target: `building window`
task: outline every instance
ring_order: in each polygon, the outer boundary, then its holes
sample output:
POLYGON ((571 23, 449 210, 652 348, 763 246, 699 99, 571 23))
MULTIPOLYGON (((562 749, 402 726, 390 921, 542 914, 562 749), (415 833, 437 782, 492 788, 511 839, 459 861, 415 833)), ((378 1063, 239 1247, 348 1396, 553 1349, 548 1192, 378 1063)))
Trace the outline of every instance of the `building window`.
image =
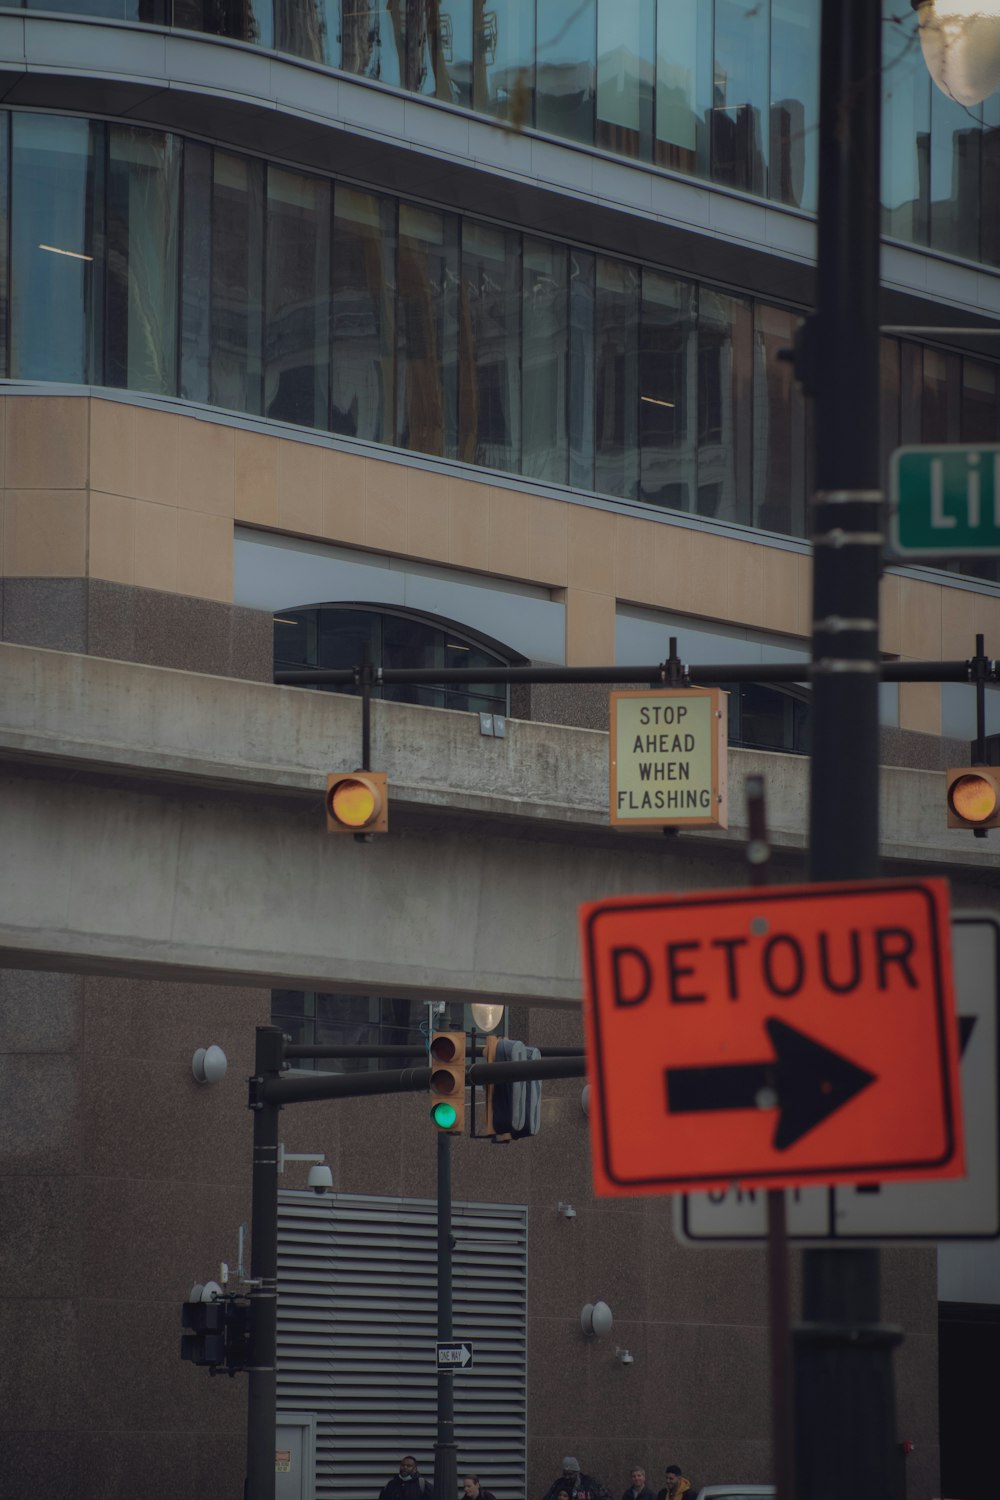
MULTIPOLYGON (((412 1055, 395 1059, 355 1057, 293 1060, 294 1067, 329 1072, 351 1072, 399 1068, 421 1064, 425 1060, 430 1029, 471 1030, 473 1023, 469 1006, 460 1001, 446 1002, 443 1010, 431 1012, 427 1000, 283 989, 272 990, 271 1021, 297 1045, 362 1046, 412 1046, 412 1055)), ((507 1009, 497 1034, 506 1035, 507 1009)))
MULTIPOLYGON (((523 660, 454 627, 411 613, 386 611, 361 604, 282 609, 274 615, 274 661, 276 671, 308 667, 338 669, 354 668, 366 661, 383 668, 465 668, 510 666, 523 660)), ((374 695, 388 701, 504 715, 508 712, 509 688, 502 683, 432 685, 387 684, 374 690, 374 695)), ((354 693, 353 687, 328 687, 320 690, 354 693)))
POLYGON ((808 690, 760 683, 740 683, 723 685, 729 696, 728 738, 731 746, 805 755, 809 753, 810 741, 811 706, 808 690))

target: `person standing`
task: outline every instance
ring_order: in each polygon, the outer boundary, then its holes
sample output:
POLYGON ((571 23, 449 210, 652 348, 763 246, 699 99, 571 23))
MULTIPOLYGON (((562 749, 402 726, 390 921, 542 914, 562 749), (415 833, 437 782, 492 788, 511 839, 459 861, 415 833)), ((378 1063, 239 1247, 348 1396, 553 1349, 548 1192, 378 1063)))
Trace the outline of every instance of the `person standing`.
POLYGON ((683 1476, 681 1468, 675 1464, 670 1464, 665 1471, 665 1486, 658 1494, 655 1500, 680 1500, 687 1492, 692 1491, 691 1482, 683 1476))
POLYGON ((561 1475, 555 1480, 546 1493, 544 1500, 558 1500, 559 1492, 565 1490, 568 1494, 570 1500, 611 1500, 609 1492, 601 1482, 593 1476, 581 1472, 579 1461, 574 1457, 568 1456, 563 1458, 561 1475))
POLYGON ((478 1476, 470 1474, 463 1478, 463 1489, 465 1500, 496 1500, 495 1496, 488 1490, 484 1489, 478 1476))
POLYGON ((419 1475, 416 1457, 408 1454, 401 1459, 398 1473, 391 1478, 381 1490, 379 1500, 433 1500, 433 1484, 419 1475))
POLYGON ((629 1487, 623 1492, 622 1500, 654 1500, 654 1495, 647 1483, 645 1470, 636 1465, 631 1471, 629 1487))

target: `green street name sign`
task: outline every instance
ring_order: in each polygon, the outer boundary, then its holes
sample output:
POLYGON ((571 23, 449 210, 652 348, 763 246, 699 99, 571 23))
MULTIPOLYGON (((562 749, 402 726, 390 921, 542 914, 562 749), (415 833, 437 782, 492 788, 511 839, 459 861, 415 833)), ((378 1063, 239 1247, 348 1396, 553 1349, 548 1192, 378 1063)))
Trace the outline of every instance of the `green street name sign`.
POLYGON ((1000 555, 1000 445, 900 447, 891 457, 892 540, 896 551, 903 555, 928 557, 1000 555))

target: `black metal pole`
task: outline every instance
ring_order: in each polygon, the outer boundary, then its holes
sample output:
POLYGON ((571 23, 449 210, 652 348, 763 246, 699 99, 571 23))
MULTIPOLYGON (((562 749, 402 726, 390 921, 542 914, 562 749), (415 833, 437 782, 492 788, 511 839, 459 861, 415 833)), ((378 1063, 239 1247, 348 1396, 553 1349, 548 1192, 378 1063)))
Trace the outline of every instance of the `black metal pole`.
MULTIPOLYGON (((443 1341, 451 1340, 453 1335, 453 1296, 452 1265, 453 1255, 451 1165, 451 1134, 442 1131, 437 1138, 437 1338, 443 1341)), ((454 1420, 454 1374, 452 1368, 439 1368, 437 1374, 437 1438, 434 1448, 434 1489, 437 1500, 452 1500, 457 1492, 457 1463, 454 1420)))
MULTIPOLYGON (((881 7, 870 0, 823 0, 821 34, 817 307, 802 349, 807 385, 816 395, 816 492, 813 504, 813 710, 809 875, 814 881, 875 877, 879 872, 878 735, 878 586, 884 535, 879 452, 879 332, 881 7)), ((879 1251, 822 1249, 804 1253, 803 1322, 797 1330, 796 1493, 814 1500, 836 1500, 847 1473, 856 1500, 892 1500, 899 1495, 891 1348, 899 1335, 879 1324, 879 1251)))
POLYGON ((277 1165, 279 1104, 266 1100, 265 1084, 279 1075, 282 1061, 283 1035, 276 1027, 256 1028, 255 1075, 250 1081, 249 1106, 254 1113, 251 1224, 250 1358, 248 1380, 245 1500, 275 1500, 275 1476, 277 1297, 277 1165))

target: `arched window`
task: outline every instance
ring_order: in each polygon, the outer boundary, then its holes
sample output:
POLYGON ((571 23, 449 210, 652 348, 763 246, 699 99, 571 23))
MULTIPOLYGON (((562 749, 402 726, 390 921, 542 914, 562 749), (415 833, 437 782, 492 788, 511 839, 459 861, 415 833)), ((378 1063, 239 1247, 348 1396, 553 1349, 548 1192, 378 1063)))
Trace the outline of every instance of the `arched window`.
MULTIPOLYGON (((352 602, 312 605, 279 610, 274 617, 274 670, 311 668, 350 669, 367 660, 381 668, 469 668, 517 665, 526 660, 499 643, 446 620, 414 612, 352 602)), ((475 712, 508 714, 510 689, 502 683, 432 685, 384 685, 375 694, 385 700, 475 712)), ((353 688, 326 688, 321 690, 355 692, 353 688)))

